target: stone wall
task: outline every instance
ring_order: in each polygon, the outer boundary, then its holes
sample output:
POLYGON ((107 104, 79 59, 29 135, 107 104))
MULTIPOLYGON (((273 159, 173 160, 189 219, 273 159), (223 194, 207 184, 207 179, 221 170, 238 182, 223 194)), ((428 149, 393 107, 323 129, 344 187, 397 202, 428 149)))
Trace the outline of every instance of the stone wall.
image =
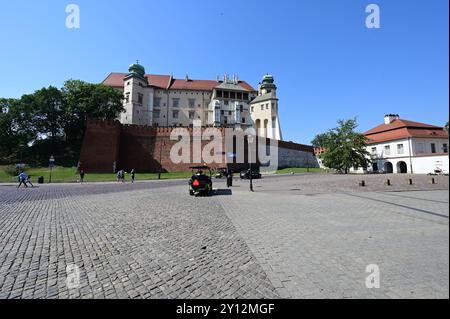
MULTIPOLYGON (((111 173, 120 169, 128 171, 134 169, 138 172, 164 172, 189 171, 190 166, 203 164, 203 160, 197 163, 192 160, 193 148, 192 137, 189 145, 192 163, 173 163, 170 157, 171 148, 179 141, 171 141, 170 137, 173 130, 178 128, 166 127, 153 127, 130 125, 123 125, 116 121, 105 121, 89 119, 81 152, 80 161, 83 169, 87 172, 111 173)), ((289 167, 318 167, 317 161, 314 156, 313 147, 290 142, 278 141, 279 163, 280 168, 289 167)), ((219 155, 222 161, 210 165, 213 169, 228 166, 234 170, 239 171, 248 167, 246 155, 244 163, 238 164, 227 161, 226 153, 235 153, 235 150, 226 150, 223 143, 223 153, 219 155)), ((201 141, 202 149, 211 141, 201 141)), ((182 128, 189 130, 191 138, 193 134, 193 128, 182 128)), ((222 136, 226 133, 221 128, 222 136)))
POLYGON ((279 147, 279 161, 278 165, 280 169, 284 168, 295 167, 300 167, 319 168, 319 164, 317 159, 314 154, 308 151, 299 150, 288 148, 279 147))
POLYGON ((111 173, 114 169, 114 163, 117 163, 119 159, 120 141, 121 137, 122 126, 119 122, 114 121, 89 120, 87 126, 82 146, 80 157, 81 167, 87 172, 94 172, 111 173))

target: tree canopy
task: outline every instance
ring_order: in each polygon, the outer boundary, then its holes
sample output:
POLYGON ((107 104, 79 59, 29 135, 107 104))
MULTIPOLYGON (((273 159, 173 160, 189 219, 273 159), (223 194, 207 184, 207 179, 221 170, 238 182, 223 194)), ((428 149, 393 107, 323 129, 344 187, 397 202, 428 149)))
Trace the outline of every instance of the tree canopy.
POLYGON ((60 89, 52 86, 38 90, 31 94, 24 95, 18 99, 0 98, 0 163, 7 164, 11 163, 24 162, 31 164, 46 164, 50 155, 54 155, 60 164, 76 165, 78 159, 88 117, 107 119, 115 119, 123 110, 122 100, 123 96, 120 91, 100 84, 92 84, 77 80, 69 80, 64 83, 64 87, 60 89))
POLYGON ((348 173, 351 167, 361 167, 366 168, 370 162, 370 155, 366 148, 368 139, 362 134, 355 131, 358 126, 356 119, 352 119, 348 120, 338 120, 338 127, 332 129, 325 133, 318 135, 312 142, 314 146, 325 148, 325 152, 321 156, 324 165, 327 167, 348 173))

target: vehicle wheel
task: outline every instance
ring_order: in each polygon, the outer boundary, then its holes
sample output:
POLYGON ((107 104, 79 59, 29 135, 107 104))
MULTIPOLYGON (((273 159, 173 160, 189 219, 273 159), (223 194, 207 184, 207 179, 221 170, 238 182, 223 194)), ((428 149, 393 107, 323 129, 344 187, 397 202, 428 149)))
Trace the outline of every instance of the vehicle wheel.
POLYGON ((189 194, 190 196, 194 196, 194 191, 193 190, 189 190, 189 194))

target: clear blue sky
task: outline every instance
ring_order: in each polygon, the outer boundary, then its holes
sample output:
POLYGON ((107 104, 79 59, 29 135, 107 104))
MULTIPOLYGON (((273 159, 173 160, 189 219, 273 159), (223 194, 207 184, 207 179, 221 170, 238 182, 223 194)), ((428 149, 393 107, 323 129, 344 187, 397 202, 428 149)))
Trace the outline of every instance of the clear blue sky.
POLYGON ((186 74, 195 79, 215 79, 217 75, 236 73, 255 87, 266 72, 274 74, 279 90, 281 123, 285 139, 308 144, 316 134, 335 126, 337 119, 358 116, 361 131, 369 129, 383 121, 383 114, 398 113, 404 118, 442 126, 448 120, 449 86, 448 0, 384 0, 375 2, 381 7, 381 30, 365 28, 365 7, 372 1, 352 0, 284 0, 274 1, 254 0, 200 1, 140 0, 70 0, 23 1, 2 1, 0 12, 0 97, 17 97, 45 86, 61 86, 64 80, 71 78, 100 83, 111 71, 126 71, 129 64, 138 58, 149 73, 166 74, 182 77, 186 74), (65 28, 65 6, 71 3, 78 4, 81 10, 81 29, 71 30, 65 28))

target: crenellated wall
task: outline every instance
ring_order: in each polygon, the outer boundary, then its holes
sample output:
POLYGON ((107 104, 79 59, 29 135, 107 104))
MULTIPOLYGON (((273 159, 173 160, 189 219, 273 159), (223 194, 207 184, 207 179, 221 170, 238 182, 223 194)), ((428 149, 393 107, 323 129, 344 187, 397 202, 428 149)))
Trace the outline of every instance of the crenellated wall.
MULTIPOLYGON (((131 125, 123 125, 116 121, 103 121, 89 118, 81 153, 80 160, 82 168, 87 172, 111 173, 120 169, 128 171, 134 169, 138 172, 158 172, 161 168, 161 172, 189 171, 190 166, 203 164, 203 159, 199 162, 193 162, 193 153, 194 143, 192 139, 194 128, 182 128, 189 131, 190 137, 189 149, 191 157, 189 163, 183 163, 177 164, 172 162, 170 154, 172 147, 179 141, 171 141, 170 137, 173 131, 181 128, 170 127, 155 127, 131 125)), ((290 165, 299 167, 307 163, 309 167, 315 167, 314 163, 313 148, 309 146, 288 142, 279 141, 279 159, 280 166, 285 167, 290 165)), ((222 142, 222 154, 217 155, 221 158, 219 163, 209 164, 213 169, 227 166, 227 153, 235 153, 235 150, 225 150, 225 142, 222 142)), ((247 156, 245 156, 245 164, 237 164, 229 163, 230 167, 236 171, 246 168, 247 156)), ((202 151, 210 141, 206 140, 200 142, 202 151)), ((220 128, 221 136, 225 136, 225 128, 220 128)), ((203 133, 205 128, 201 128, 203 133)))

